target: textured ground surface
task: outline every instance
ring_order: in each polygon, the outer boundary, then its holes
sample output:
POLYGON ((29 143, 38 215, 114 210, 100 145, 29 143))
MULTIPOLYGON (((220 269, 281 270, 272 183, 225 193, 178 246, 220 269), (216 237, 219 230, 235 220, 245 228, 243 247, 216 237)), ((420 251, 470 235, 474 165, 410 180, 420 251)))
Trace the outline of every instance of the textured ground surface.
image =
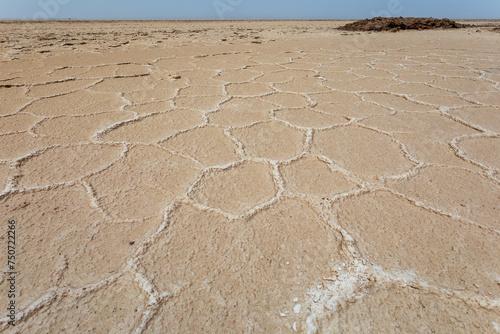
MULTIPOLYGON (((1 249, 7 248, 7 219, 17 220, 18 278, 18 326, 10 328, 3 314, 0 329, 10 333, 240 333, 336 332, 347 333, 491 333, 500 332, 500 35, 487 29, 363 34, 337 31, 338 22, 74 23, 35 24, 3 23, 0 30, 0 180, 1 249)), ((0 305, 7 306, 8 283, 3 275, 0 281, 0 305)))

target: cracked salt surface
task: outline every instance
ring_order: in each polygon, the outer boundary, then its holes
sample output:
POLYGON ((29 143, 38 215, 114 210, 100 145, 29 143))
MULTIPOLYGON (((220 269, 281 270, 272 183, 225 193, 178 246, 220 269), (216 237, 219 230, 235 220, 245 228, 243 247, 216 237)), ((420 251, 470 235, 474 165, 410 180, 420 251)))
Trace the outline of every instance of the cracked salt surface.
MULTIPOLYGON (((45 332, 93 330, 141 333, 256 331, 334 332, 357 327, 363 332, 382 332, 397 326, 410 333, 426 326, 437 332, 472 328, 478 332, 499 331, 500 293, 498 280, 500 172, 498 153, 500 77, 486 72, 500 60, 489 32, 469 41, 471 50, 455 48, 468 36, 465 32, 431 32, 424 34, 371 35, 373 47, 364 51, 351 47, 339 49, 340 32, 303 39, 293 34, 259 46, 238 39, 232 47, 217 44, 207 34, 205 42, 189 43, 190 38, 179 33, 164 48, 153 42, 160 28, 141 36, 137 30, 147 29, 133 24, 122 29, 117 39, 135 35, 138 40, 110 50, 102 45, 82 46, 77 53, 64 48, 38 54, 35 50, 42 41, 26 33, 34 49, 9 53, 10 44, 1 46, 4 56, 0 68, 0 180, 1 216, 11 216, 21 223, 19 232, 26 242, 19 246, 24 262, 16 332, 45 332), (87 307, 95 317, 79 318, 81 307, 87 307)), ((248 34, 276 34, 283 29, 270 22, 267 32, 258 31, 253 23, 239 23, 225 32, 248 24, 248 34)), ((5 317, 0 322, 1 330, 11 331, 5 317)), ((100 28, 113 30, 113 24, 98 23, 100 28)), ((79 38, 94 30, 86 26, 79 38)), ((188 28, 199 23, 181 23, 188 28)))

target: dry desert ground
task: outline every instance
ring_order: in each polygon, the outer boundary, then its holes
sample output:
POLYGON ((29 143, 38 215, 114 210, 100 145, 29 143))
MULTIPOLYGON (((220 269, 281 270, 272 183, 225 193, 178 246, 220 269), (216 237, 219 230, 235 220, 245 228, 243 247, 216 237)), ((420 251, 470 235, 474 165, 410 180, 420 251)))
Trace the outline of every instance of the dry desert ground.
POLYGON ((500 333, 500 33, 486 26, 447 30, 364 33, 338 31, 339 21, 113 22, 56 21, 44 22, 0 22, 0 196, 1 235, 0 332, 13 333, 500 333), (7 257, 9 220, 14 220, 16 241, 15 283, 16 327, 8 324, 10 278, 7 257))

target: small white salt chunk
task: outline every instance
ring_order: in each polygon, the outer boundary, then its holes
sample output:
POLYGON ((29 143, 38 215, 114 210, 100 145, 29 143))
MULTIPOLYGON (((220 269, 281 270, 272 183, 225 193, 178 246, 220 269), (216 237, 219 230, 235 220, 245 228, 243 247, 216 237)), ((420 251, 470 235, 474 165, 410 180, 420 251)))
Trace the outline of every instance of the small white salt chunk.
POLYGON ((286 262, 287 265, 289 265, 289 262, 286 262))
POLYGON ((314 324, 313 319, 312 317, 308 317, 306 321, 306 322, 308 326, 308 333, 316 333, 317 329, 315 325, 314 324))
POLYGON ((500 324, 499 324, 495 322, 491 322, 492 325, 496 332, 500 333, 500 324))
POLYGON ((294 322, 292 327, 295 332, 297 332, 296 322, 294 322))
POLYGON ((287 316, 286 315, 285 313, 281 313, 280 311, 280 316, 283 317, 287 316))
POLYGON ((293 302, 298 302, 298 298, 297 297, 293 299, 293 302))
POLYGON ((293 309, 294 313, 296 314, 300 313, 301 308, 301 304, 297 304, 293 309))

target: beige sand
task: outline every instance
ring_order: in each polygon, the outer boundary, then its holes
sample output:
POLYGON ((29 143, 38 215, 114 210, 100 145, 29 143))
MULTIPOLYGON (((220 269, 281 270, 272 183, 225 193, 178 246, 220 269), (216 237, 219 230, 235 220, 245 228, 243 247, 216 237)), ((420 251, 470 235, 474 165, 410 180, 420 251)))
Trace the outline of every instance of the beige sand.
POLYGON ((7 325, 7 275, 0 280, 1 330, 8 333, 379 333, 499 333, 500 325, 500 34, 485 28, 439 31, 384 33, 347 33, 333 29, 346 22, 96 22, 0 23, 0 190, 2 269, 6 271, 7 219, 17 220, 17 327, 7 325))

